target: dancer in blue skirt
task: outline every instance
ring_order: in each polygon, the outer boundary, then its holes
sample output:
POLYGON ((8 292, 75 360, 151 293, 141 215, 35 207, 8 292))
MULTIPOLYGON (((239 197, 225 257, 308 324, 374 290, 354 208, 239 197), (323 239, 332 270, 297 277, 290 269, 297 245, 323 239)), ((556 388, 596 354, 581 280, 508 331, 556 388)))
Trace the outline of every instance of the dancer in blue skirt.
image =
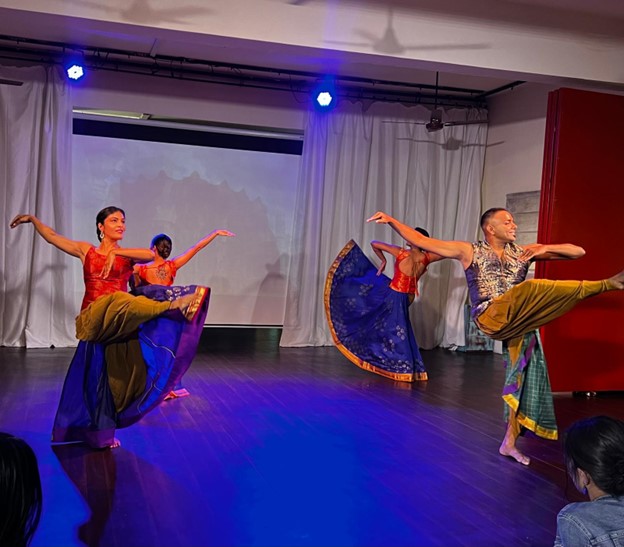
MULTIPOLYGON (((429 264, 442 259, 440 255, 423 251, 411 245, 406 248, 378 241, 371 242, 372 249, 382 262, 378 268, 370 261, 355 242, 351 239, 341 251, 329 270, 325 287, 325 308, 332 336, 337 347, 348 359, 361 368, 395 380, 409 382, 427 380, 427 374, 411 325, 408 308, 418 293, 418 280, 425 272, 429 264), (395 258, 393 279, 382 275, 386 265, 385 252, 395 258)), ((416 228, 422 233, 428 235, 424 229, 416 228)))

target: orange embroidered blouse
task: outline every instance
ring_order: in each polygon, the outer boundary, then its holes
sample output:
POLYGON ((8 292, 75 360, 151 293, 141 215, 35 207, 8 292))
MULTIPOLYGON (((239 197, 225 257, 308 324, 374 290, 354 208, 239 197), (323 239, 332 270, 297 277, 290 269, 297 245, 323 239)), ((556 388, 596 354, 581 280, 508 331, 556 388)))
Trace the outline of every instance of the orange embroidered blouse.
POLYGON ((139 265, 137 274, 140 280, 140 286, 155 284, 169 286, 173 284, 177 271, 175 264, 173 261, 168 260, 159 266, 157 266, 146 264, 139 265))

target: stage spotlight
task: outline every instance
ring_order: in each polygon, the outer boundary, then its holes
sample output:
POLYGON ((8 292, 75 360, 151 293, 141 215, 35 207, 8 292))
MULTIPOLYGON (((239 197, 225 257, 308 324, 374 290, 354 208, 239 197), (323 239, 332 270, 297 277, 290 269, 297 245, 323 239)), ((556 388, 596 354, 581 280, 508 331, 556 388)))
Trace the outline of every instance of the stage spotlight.
POLYGON ((86 73, 85 69, 81 63, 73 61, 71 61, 65 64, 65 68, 67 76, 71 81, 78 81, 84 77, 86 73))
POLYGON ((333 100, 333 98, 332 94, 328 91, 322 91, 317 94, 316 100, 319 106, 324 108, 330 106, 333 100))
POLYGON ((336 105, 337 101, 337 97, 334 79, 330 77, 326 77, 313 91, 313 101, 316 108, 321 111, 327 111, 333 109, 336 105))

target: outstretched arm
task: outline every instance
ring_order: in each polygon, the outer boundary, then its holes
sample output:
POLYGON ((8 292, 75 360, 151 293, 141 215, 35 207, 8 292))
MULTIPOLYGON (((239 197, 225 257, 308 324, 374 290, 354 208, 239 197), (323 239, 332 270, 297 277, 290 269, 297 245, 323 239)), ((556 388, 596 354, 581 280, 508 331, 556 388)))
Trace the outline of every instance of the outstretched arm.
POLYGON ((461 241, 447 241, 427 237, 383 212, 377 212, 367 220, 367 222, 374 221, 378 223, 382 223, 389 224, 396 232, 413 245, 428 252, 434 253, 443 258, 449 258, 459 260, 465 270, 470 264, 473 257, 473 251, 472 246, 469 242, 461 241))
POLYGON ((534 261, 543 260, 560 260, 581 258, 585 255, 585 251, 582 247, 571 244, 543 244, 535 243, 523 246, 523 252, 520 257, 521 259, 534 261))
POLYGON ((155 257, 155 253, 151 249, 143 248, 123 248, 119 247, 112 250, 109 254, 115 254, 115 255, 131 259, 134 263, 144 263, 152 261, 155 257))
POLYGON ((31 223, 37 232, 44 240, 58 248, 60 250, 72 256, 79 258, 83 261, 86 254, 91 246, 89 242, 75 241, 67 238, 57 233, 50 227, 42 223, 38 218, 33 215, 23 214, 19 214, 10 223, 10 228, 15 228, 22 224, 31 223))
POLYGON ((429 263, 431 263, 439 261, 444 259, 447 258, 436 253, 427 250, 427 254, 429 258, 429 263))
POLYGON ((233 237, 236 235, 226 230, 215 230, 209 234, 193 246, 188 249, 183 253, 172 260, 177 270, 183 266, 201 250, 214 240, 217 236, 233 237))
POLYGON ((103 278, 107 278, 114 263, 116 256, 124 257, 132 260, 133 262, 140 263, 148 262, 154 259, 155 256, 153 250, 142 248, 123 248, 119 247, 111 250, 108 254, 101 274, 103 278))
POLYGON ((113 266, 116 256, 124 257, 138 263, 148 262, 154 259, 154 253, 151 249, 137 248, 122 248, 118 247, 113 249, 107 254, 105 263, 101 273, 103 278, 107 278, 113 266))
POLYGON ((383 242, 373 240, 375 241, 371 241, 371 246, 374 252, 380 259, 381 263, 376 275, 380 276, 384 271, 387 263, 384 252, 387 252, 396 258, 401 250, 401 247, 383 242))

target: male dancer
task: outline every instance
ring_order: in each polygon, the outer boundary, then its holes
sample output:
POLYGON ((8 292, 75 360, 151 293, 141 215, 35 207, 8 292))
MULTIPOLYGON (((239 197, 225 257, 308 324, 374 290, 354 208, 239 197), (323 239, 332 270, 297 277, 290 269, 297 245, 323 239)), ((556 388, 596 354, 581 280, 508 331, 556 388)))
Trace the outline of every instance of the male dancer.
MULTIPOLYGON (((548 399, 539 401, 531 391, 534 382, 527 382, 523 389, 519 389, 530 366, 535 348, 540 352, 538 328, 568 311, 583 299, 610 290, 624 290, 624 271, 608 279, 599 281, 558 281, 539 279, 525 280, 530 263, 536 260, 575 259, 584 256, 585 250, 573 244, 532 244, 521 247, 515 244, 517 227, 511 214, 504 208, 493 208, 485 212, 481 218, 481 226, 486 240, 473 243, 462 241, 446 241, 429 238, 382 212, 376 213, 367 220, 388 224, 407 241, 420 248, 460 262, 465 270, 471 302, 471 316, 479 328, 492 338, 503 341, 506 354, 508 373, 503 397, 509 406, 509 418, 505 437, 499 449, 500 454, 511 457, 523 465, 530 464, 530 459, 516 448, 516 441, 523 427, 533 430, 537 435, 555 439, 557 435, 556 427, 544 428, 524 412, 523 399, 528 400, 528 406, 539 415, 543 409, 537 408, 542 404, 552 404, 545 367, 541 381, 545 380, 548 390, 548 399), (510 377, 509 370, 515 375, 510 377)), ((535 364, 545 366, 541 354, 535 364)), ((551 420, 554 425, 554 412, 551 420)))

